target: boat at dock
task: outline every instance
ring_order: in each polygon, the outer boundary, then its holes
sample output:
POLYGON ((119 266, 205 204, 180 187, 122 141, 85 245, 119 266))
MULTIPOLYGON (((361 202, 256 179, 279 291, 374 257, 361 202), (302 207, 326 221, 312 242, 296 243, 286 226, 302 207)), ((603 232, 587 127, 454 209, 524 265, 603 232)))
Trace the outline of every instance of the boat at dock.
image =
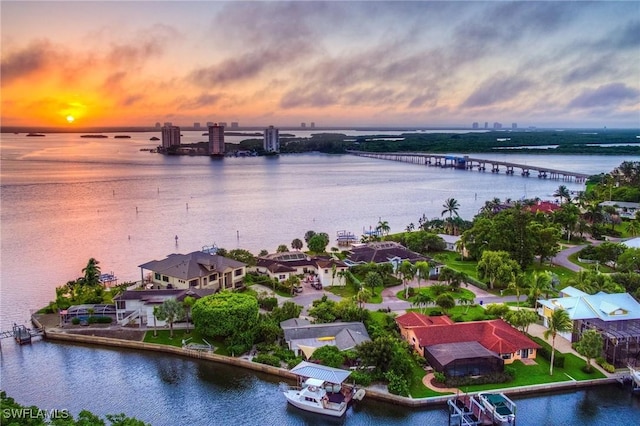
POLYGON ((342 384, 350 374, 349 371, 323 366, 303 361, 291 370, 298 378, 300 386, 294 386, 282 385, 282 391, 288 403, 297 408, 310 412, 336 417, 342 417, 353 400, 361 400, 365 395, 364 389, 357 389, 342 384))
POLYGON ((628 367, 630 372, 631 384, 632 388, 632 392, 636 394, 640 394, 640 369, 635 368, 629 365, 628 367))
POLYGON ((482 392, 477 395, 478 399, 488 412, 494 423, 499 426, 506 426, 515 425, 516 411, 516 404, 505 395, 502 393, 496 393, 482 392))

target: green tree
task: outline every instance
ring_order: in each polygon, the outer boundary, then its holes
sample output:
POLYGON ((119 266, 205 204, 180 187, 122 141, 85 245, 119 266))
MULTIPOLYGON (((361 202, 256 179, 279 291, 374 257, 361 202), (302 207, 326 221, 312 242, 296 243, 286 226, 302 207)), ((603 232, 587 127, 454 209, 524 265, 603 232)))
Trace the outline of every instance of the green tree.
POLYGON ((297 238, 291 242, 291 246, 294 250, 299 251, 303 248, 303 241, 297 238))
POLYGON ((408 282, 412 280, 415 276, 416 272, 416 268, 412 263, 405 259, 398 267, 398 273, 400 274, 403 284, 405 292, 405 299, 408 299, 408 282))
POLYGON ((534 251, 535 255, 539 256, 540 264, 556 255, 560 249, 559 243, 560 237, 560 231, 554 226, 546 226, 537 222, 532 222, 528 228, 528 231, 533 235, 534 251))
POLYGON ((421 308, 421 313, 426 314, 426 308, 431 304, 434 302, 432 297, 425 291, 419 291, 413 299, 413 304, 421 308))
POLYGON ((100 276, 101 272, 99 264, 100 262, 93 258, 90 258, 85 268, 81 269, 84 274, 84 283, 89 286, 96 286, 100 284, 100 276))
POLYGON ((360 308, 364 308, 364 304, 368 302, 371 298, 371 293, 368 289, 364 288, 363 288, 358 291, 358 292, 355 297, 355 298, 358 303, 360 308))
POLYGON ((528 327, 532 324, 536 322, 538 318, 538 314, 534 311, 526 309, 521 310, 509 310, 504 316, 505 320, 513 326, 519 329, 524 333, 528 332, 528 327))
POLYGON ((230 258, 235 260, 246 264, 249 266, 255 266, 257 263, 256 257, 252 253, 247 250, 243 249, 233 249, 228 252, 226 257, 230 258))
POLYGON ((184 309, 186 317, 187 325, 187 333, 190 333, 190 313, 193 306, 196 300, 193 296, 186 296, 183 300, 182 304, 183 304, 184 309))
POLYGON ((289 250, 287 246, 283 244, 281 244, 277 247, 276 252, 279 253, 288 252, 289 250))
POLYGON ((448 314, 448 311, 454 307, 455 307, 455 300, 450 294, 446 293, 440 295, 436 298, 435 303, 438 307, 440 307, 445 314, 448 314))
POLYGON ((153 337, 157 337, 157 320, 161 314, 160 313, 160 307, 158 306, 154 306, 153 309, 154 330, 154 332, 153 337))
POLYGON ((316 234, 311 237, 307 243, 309 250, 315 253, 324 253, 329 242, 328 238, 322 234, 316 234))
POLYGON ((459 216, 458 211, 460 207, 460 206, 457 200, 453 198, 448 198, 443 205, 444 210, 441 212, 441 216, 443 216, 448 213, 451 219, 454 214, 458 217, 459 216))
POLYGON ((564 202, 568 203, 571 199, 570 191, 568 189, 565 185, 560 185, 553 195, 555 197, 560 198, 562 204, 563 200, 564 200, 564 202))
POLYGON ((592 369, 591 360, 601 356, 603 349, 603 338, 595 329, 589 329, 584 332, 576 346, 576 351, 587 358, 587 368, 590 372, 592 369))
POLYGON ((157 319, 163 320, 168 322, 170 327, 170 338, 173 338, 173 325, 175 321, 179 321, 183 318, 185 313, 183 305, 179 303, 176 299, 173 298, 162 301, 164 302, 159 306, 158 315, 157 319))
POLYGON ((484 251, 480 260, 477 266, 478 277, 481 279, 489 279, 490 288, 493 289, 497 286, 504 287, 514 280, 516 275, 520 269, 517 263, 511 258, 507 252, 501 251, 484 251))
POLYGON ((517 307, 518 311, 520 308, 520 304, 519 300, 521 295, 530 285, 529 277, 523 273, 518 273, 514 278, 508 285, 507 288, 514 291, 516 295, 517 307))
POLYGON ((380 220, 377 225, 376 227, 376 231, 383 235, 388 235, 389 231, 390 231, 390 227, 387 221, 384 221, 380 220))
POLYGON ((330 345, 320 347, 313 352, 312 357, 314 360, 318 360, 321 365, 337 368, 341 367, 344 363, 345 357, 343 353, 336 346, 330 345))
POLYGON ((622 272, 640 272, 640 248, 629 248, 622 253, 618 258, 617 262, 618 270, 622 272))
POLYGON ((426 261, 417 261, 415 264, 416 278, 418 283, 418 287, 420 290, 421 286, 421 282, 424 278, 424 280, 428 280, 429 279, 430 271, 430 266, 428 262, 426 261))
POLYGON ((535 303, 543 294, 547 294, 553 289, 552 284, 552 276, 551 272, 547 271, 537 272, 532 273, 529 277, 529 296, 535 303))
POLYGON ((550 375, 553 375, 553 368, 555 353, 555 341, 557 334, 571 331, 573 324, 567 312, 563 309, 556 309, 548 319, 548 328, 544 331, 543 335, 545 339, 552 338, 552 347, 550 365, 550 375))
POLYGON ((372 295, 375 295, 375 288, 383 286, 383 281, 382 277, 379 273, 374 271, 369 271, 365 276, 364 281, 364 285, 371 289, 372 295))
POLYGON ((225 291, 200 298, 195 303, 192 309, 192 317, 196 329, 206 336, 219 337, 228 337, 239 331, 249 330, 257 321, 259 308, 257 299, 250 294, 238 293, 225 291))
POLYGON ((307 245, 308 245, 312 237, 316 235, 316 232, 312 230, 310 230, 306 232, 304 236, 304 239, 307 245))

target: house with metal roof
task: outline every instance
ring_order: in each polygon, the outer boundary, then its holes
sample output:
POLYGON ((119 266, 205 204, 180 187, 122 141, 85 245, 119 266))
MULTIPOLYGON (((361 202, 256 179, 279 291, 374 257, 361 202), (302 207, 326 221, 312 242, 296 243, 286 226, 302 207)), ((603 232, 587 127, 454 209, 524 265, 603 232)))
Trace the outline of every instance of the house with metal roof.
POLYGON ((257 260, 257 264, 254 270, 259 273, 267 275, 280 281, 285 281, 291 276, 301 276, 312 275, 323 287, 332 286, 344 286, 346 282, 345 279, 340 272, 346 271, 349 267, 343 262, 335 258, 316 256, 310 256, 302 252, 281 252, 259 257, 257 260))
POLYGON ((535 359, 540 346, 525 335, 500 319, 495 320, 454 323, 448 316, 439 316, 429 317, 413 311, 395 318, 402 336, 416 352, 423 356, 435 370, 453 376, 474 374, 479 375, 503 370, 504 364, 509 364, 520 359, 535 359))
POLYGON ((246 264, 226 257, 201 251, 197 251, 187 254, 172 254, 160 261, 155 260, 139 265, 143 281, 145 281, 145 271, 149 271, 148 281, 150 281, 148 287, 156 289, 186 289, 191 288, 220 290, 229 289, 235 289, 241 287, 246 273, 246 264))
POLYGON ((597 294, 591 295, 570 286, 562 289, 562 297, 545 300, 537 300, 541 307, 538 311, 546 327, 549 318, 556 309, 565 309, 573 323, 572 332, 561 335, 573 343, 579 341, 585 330, 595 329, 603 336, 605 356, 608 362, 616 366, 626 366, 630 361, 640 360, 640 304, 629 293, 614 293, 610 294, 601 292, 597 294))
POLYGON ((317 324, 311 324, 308 320, 302 319, 291 319, 286 321, 281 322, 280 325, 284 332, 284 338, 288 346, 297 356, 302 352, 305 357, 309 359, 317 348, 329 345, 335 346, 342 351, 352 349, 363 342, 371 340, 362 322, 340 322, 317 324))

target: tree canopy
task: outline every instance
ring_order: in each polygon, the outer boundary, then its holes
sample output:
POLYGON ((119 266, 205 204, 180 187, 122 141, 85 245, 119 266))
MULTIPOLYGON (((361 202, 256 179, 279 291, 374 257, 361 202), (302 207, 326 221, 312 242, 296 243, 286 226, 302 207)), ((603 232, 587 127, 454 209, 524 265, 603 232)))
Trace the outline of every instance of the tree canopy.
POLYGON ((206 336, 221 337, 227 337, 237 332, 250 329, 256 322, 259 308, 257 299, 251 295, 241 293, 227 292, 223 292, 204 297, 196 301, 192 309, 192 318, 195 325, 196 329, 206 336))

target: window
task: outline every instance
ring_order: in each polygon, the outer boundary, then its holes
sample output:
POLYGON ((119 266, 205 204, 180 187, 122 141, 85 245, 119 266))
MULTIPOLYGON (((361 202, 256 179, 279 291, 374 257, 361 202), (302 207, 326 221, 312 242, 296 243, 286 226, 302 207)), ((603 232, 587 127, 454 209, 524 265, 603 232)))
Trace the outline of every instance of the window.
POLYGON ((155 280, 159 280, 161 279, 161 275, 159 273, 155 273, 154 276, 155 280))
POLYGON ((168 276, 164 276, 163 274, 162 279, 162 281, 167 282, 169 282, 169 278, 168 276))
POLYGON ((285 280, 286 278, 287 277, 283 274, 281 274, 278 276, 279 280, 285 280))
POLYGON ((213 274, 209 276, 209 281, 215 281, 217 278, 217 274, 213 274))
POLYGON ((122 310, 126 309, 125 302, 124 300, 117 300, 116 303, 116 309, 118 310, 122 310))
POLYGON ((242 274, 242 269, 236 269, 234 272, 234 276, 241 276, 242 274))
POLYGON ((501 354, 502 359, 509 360, 507 359, 511 359, 512 355, 511 353, 501 354))
POLYGON ((189 286, 192 287, 196 287, 198 284, 198 280, 196 279, 189 281, 189 286))

